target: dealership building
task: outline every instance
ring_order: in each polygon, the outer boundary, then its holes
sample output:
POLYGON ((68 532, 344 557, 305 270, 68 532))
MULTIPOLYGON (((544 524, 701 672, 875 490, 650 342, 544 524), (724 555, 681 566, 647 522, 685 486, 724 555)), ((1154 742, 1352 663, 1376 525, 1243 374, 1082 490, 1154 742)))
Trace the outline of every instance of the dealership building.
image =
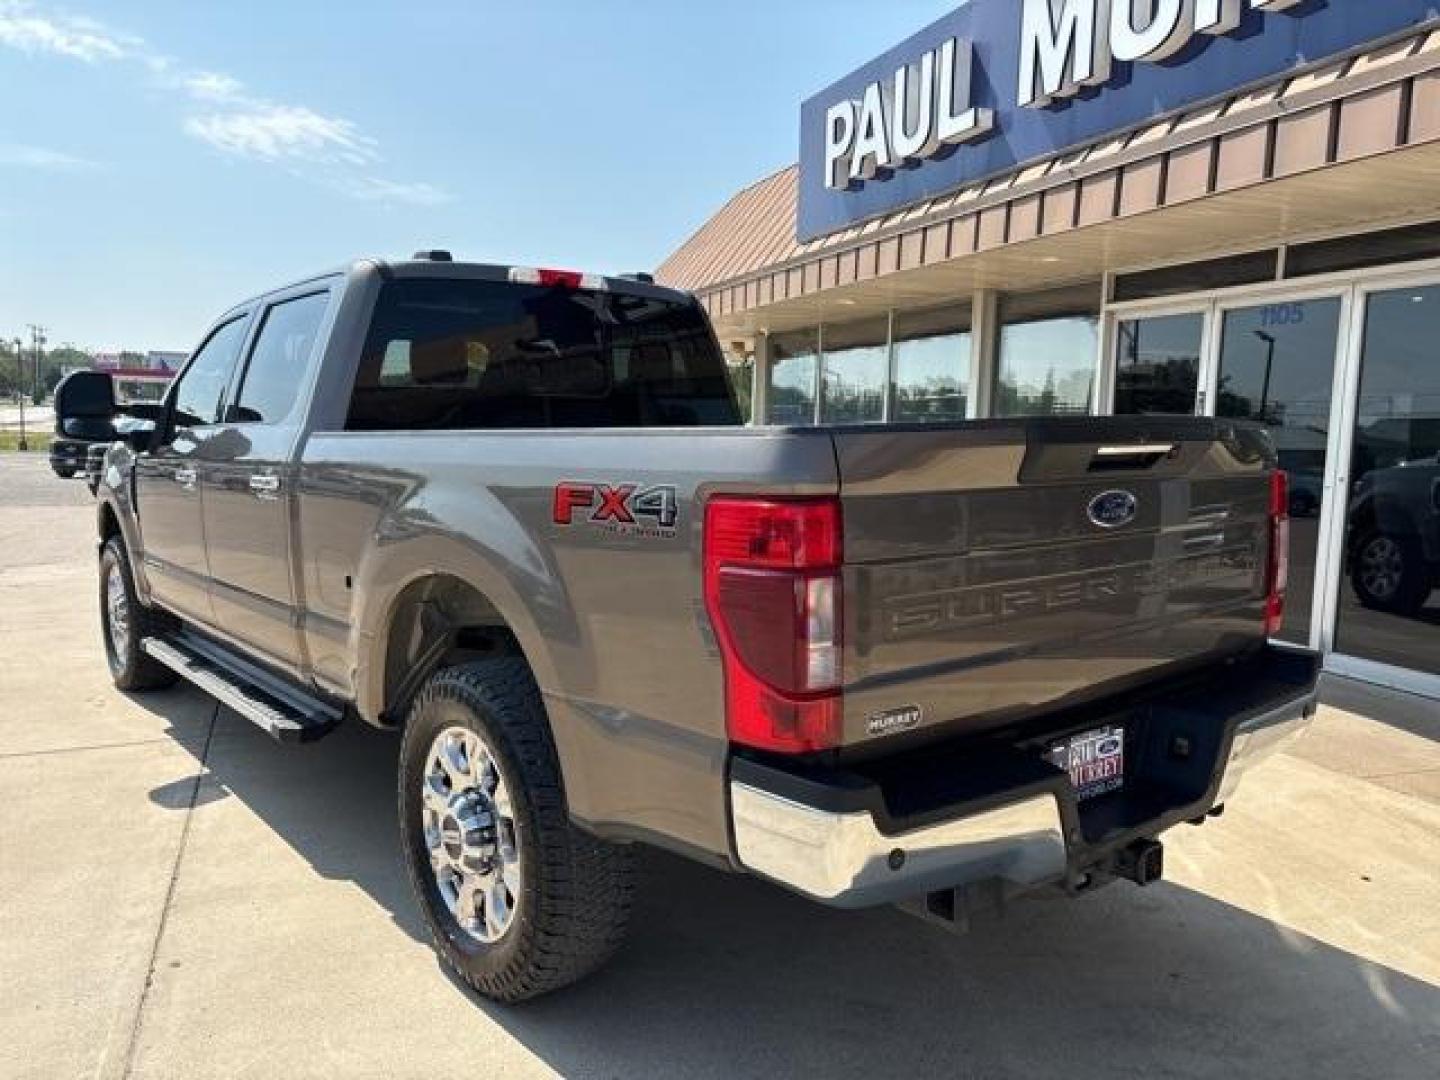
POLYGON ((1291 595, 1282 638, 1323 648, 1332 672, 1440 699, 1440 580, 1440 7, 1428 0, 974 0, 799 105, 799 162, 737 193, 660 267, 659 280, 694 291, 709 310, 755 424, 912 424, 1044 414, 1199 414, 1260 420, 1270 428, 1292 482, 1291 595))

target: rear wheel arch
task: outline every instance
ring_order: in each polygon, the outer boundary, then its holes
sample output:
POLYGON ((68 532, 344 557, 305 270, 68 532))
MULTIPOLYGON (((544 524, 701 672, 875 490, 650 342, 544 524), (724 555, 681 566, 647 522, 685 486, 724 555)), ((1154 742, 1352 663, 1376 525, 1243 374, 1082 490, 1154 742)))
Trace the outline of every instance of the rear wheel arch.
POLYGON ((97 522, 98 544, 101 551, 112 538, 118 538, 127 557, 131 575, 136 593, 141 602, 149 604, 152 599, 133 520, 128 520, 123 511, 111 498, 100 498, 97 508, 97 522))
POLYGON ((383 726, 401 726, 412 701, 431 674, 438 670, 491 657, 518 656, 534 669, 511 622, 485 592, 458 575, 438 570, 412 579, 396 594, 376 635, 372 655, 372 682, 377 688, 374 716, 383 726))

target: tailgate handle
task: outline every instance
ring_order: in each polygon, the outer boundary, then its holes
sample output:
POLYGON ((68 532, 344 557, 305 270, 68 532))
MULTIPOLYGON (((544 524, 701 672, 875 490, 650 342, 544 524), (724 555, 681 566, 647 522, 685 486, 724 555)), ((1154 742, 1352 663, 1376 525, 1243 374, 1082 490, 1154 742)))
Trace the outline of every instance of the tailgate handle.
POLYGON ((1096 449, 1095 454, 1089 466, 1090 472, 1131 469, 1149 469, 1161 460, 1172 455, 1176 449, 1176 443, 1155 443, 1118 446, 1102 446, 1096 449))

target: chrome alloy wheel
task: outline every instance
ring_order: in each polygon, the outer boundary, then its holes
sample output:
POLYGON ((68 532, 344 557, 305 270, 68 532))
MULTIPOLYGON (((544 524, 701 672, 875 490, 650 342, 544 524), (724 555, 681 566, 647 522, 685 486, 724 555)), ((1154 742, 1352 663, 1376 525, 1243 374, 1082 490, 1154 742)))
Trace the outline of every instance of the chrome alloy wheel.
POLYGON ((1400 587, 1404 571, 1404 554, 1396 541, 1386 536, 1377 536, 1365 545, 1360 557, 1360 579, 1366 590, 1373 596, 1381 600, 1388 600, 1396 594, 1400 587))
POLYGON ((467 728, 455 726, 443 730, 430 745, 422 778, 423 831, 430 863, 440 895, 463 930, 478 941, 490 945, 503 937, 514 921, 521 897, 521 862, 511 797, 496 757, 478 734, 467 728))
POLYGON ((118 562, 111 562, 105 580, 105 600, 107 631, 112 652, 118 661, 123 661, 130 636, 130 618, 129 605, 122 572, 118 562))

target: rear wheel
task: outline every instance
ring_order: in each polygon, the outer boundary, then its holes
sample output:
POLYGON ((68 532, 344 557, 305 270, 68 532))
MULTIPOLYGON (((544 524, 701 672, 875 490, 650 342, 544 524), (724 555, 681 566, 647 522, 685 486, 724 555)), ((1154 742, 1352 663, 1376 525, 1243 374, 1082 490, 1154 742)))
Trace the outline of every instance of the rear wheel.
POLYGON ((1419 544, 1414 538, 1379 532, 1371 532, 1357 545, 1351 572, 1352 585, 1362 604, 1375 609, 1403 615, 1413 615, 1423 606, 1431 591, 1432 582, 1419 544))
POLYGON ((126 550, 120 537, 116 534, 106 541, 100 556, 100 614, 107 661, 115 687, 127 691, 163 688, 174 684, 179 678, 172 670, 157 662, 141 649, 143 638, 165 631, 169 627, 164 617, 141 603, 137 597, 126 550))
POLYGON ((58 465, 53 467, 55 474, 62 479, 72 479, 77 473, 77 468, 73 466, 62 466, 58 465))
POLYGON ((517 1002, 569 985, 600 966, 622 943, 633 894, 633 856, 628 847, 604 842, 579 830, 569 820, 555 751, 538 689, 526 664, 517 658, 499 658, 443 669, 429 680, 410 709, 400 759, 399 808, 406 866, 436 948, 445 963, 479 993, 502 1002, 517 1002))

